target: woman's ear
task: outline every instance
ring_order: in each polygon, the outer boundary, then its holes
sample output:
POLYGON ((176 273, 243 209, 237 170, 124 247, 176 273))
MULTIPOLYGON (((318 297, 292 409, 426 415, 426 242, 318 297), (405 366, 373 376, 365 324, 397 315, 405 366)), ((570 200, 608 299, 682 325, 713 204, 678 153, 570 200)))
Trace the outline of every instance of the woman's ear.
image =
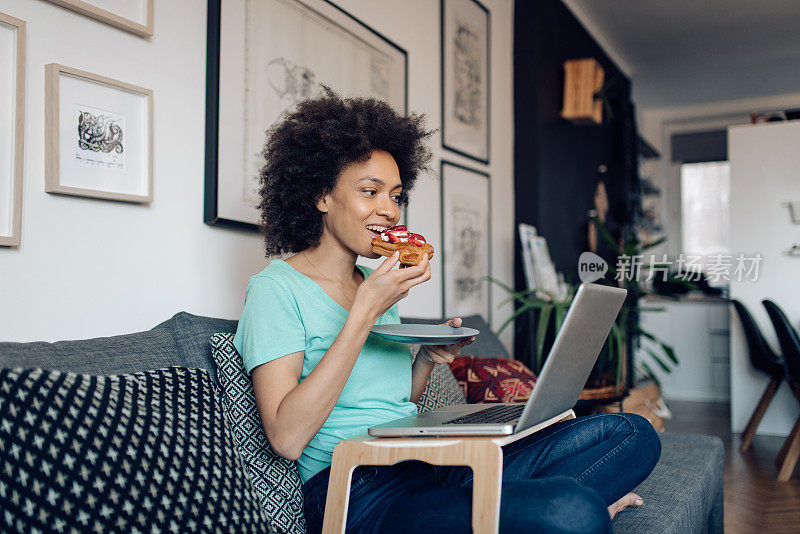
POLYGON ((329 209, 330 196, 329 194, 325 194, 317 201, 316 206, 319 211, 323 213, 327 213, 329 209))

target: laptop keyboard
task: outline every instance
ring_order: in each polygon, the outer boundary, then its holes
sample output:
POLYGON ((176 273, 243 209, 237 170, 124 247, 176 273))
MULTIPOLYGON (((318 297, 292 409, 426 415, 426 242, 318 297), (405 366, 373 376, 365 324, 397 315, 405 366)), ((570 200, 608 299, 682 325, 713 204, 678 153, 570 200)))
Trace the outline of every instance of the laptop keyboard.
POLYGON ((514 405, 500 405, 485 409, 471 414, 446 421, 441 424, 474 424, 479 423, 502 424, 509 423, 520 417, 526 403, 521 403, 514 405))

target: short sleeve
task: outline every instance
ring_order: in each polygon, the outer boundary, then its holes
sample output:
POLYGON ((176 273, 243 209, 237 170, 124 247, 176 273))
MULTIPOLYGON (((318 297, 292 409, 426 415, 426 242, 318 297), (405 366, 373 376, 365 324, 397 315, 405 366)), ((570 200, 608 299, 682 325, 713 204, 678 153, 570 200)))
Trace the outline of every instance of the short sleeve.
POLYGON ((291 293, 278 282, 271 278, 260 276, 251 279, 245 293, 245 302, 234 339, 234 346, 242 357, 246 371, 250 373, 257 366, 289 354, 305 350, 305 331, 297 304, 291 293))
POLYGON ((387 319, 387 323, 392 324, 397 324, 401 323, 399 315, 399 308, 398 303, 395 303, 387 310, 386 315, 387 319))

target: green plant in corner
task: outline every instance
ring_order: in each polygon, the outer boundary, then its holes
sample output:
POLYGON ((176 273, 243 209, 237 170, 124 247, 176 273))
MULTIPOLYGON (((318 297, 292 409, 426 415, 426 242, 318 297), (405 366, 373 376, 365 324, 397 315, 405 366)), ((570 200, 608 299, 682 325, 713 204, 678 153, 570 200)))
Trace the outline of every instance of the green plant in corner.
POLYGON ((497 336, 511 323, 520 316, 535 310, 539 311, 536 328, 536 341, 531 360, 533 371, 538 374, 543 364, 543 354, 545 337, 552 318, 555 322, 556 331, 559 329, 576 290, 578 286, 574 286, 569 289, 566 297, 560 300, 550 292, 540 289, 517 291, 489 275, 488 281, 497 284, 511 295, 497 306, 499 308, 515 299, 521 305, 514 312, 500 327, 497 332, 497 336))
MULTIPOLYGON (((614 265, 609 265, 609 271, 622 287, 628 290, 628 298, 615 324, 623 326, 624 341, 630 336, 632 342, 639 337, 645 337, 657 347, 658 352, 648 345, 642 348, 665 373, 670 374, 673 367, 678 365, 679 361, 672 347, 650 332, 646 331, 639 326, 638 321, 630 321, 630 317, 638 317, 638 313, 644 311, 664 311, 663 308, 641 306, 639 301, 651 293, 645 290, 640 283, 636 258, 641 258, 644 252, 652 249, 665 242, 665 237, 643 245, 634 230, 624 231, 619 244, 615 241, 606 226, 595 215, 591 219, 603 241, 615 252, 617 261, 614 265)), ((667 280, 685 285, 693 289, 697 289, 696 285, 668 274, 667 280)), ((660 388, 660 382, 650 366, 642 360, 641 365, 660 388)), ((653 262, 650 267, 664 269, 666 265, 653 262)))
MULTIPOLYGON (((617 267, 625 267, 625 260, 639 256, 644 252, 662 243, 663 239, 643 246, 632 232, 624 236, 620 246, 615 242, 608 230, 595 216, 592 220, 605 243, 617 254, 617 263, 609 266, 609 272, 620 286, 628 290, 628 299, 616 319, 603 350, 599 356, 588 387, 606 387, 613 384, 614 395, 619 395, 623 390, 629 341, 641 336, 653 342, 659 352, 648 346, 643 348, 663 371, 670 374, 673 365, 678 365, 678 360, 672 347, 643 329, 631 319, 640 311, 659 311, 663 309, 641 307, 638 302, 648 294, 641 286, 636 277, 627 272, 619 273, 617 267)), ((535 344, 532 348, 531 361, 532 370, 538 374, 544 363, 545 340, 552 321, 553 332, 558 332, 577 289, 577 284, 570 287, 565 297, 560 299, 551 293, 540 289, 516 290, 490 276, 486 278, 509 293, 509 297, 499 304, 498 308, 516 300, 519 306, 497 331, 498 335, 519 316, 536 311, 535 344)), ((640 362, 656 383, 660 385, 656 375, 645 362, 640 362)), ((635 268, 634 261, 629 264, 635 268)))

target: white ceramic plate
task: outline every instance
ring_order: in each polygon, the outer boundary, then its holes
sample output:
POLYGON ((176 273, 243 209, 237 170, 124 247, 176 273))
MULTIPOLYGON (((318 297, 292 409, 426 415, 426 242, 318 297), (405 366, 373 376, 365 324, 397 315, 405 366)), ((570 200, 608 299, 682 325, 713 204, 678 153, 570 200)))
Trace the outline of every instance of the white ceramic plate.
POLYGON ((445 325, 403 324, 389 324, 385 325, 375 325, 370 332, 390 341, 412 344, 443 345, 452 344, 469 337, 479 335, 479 330, 465 327, 453 327, 445 325))

